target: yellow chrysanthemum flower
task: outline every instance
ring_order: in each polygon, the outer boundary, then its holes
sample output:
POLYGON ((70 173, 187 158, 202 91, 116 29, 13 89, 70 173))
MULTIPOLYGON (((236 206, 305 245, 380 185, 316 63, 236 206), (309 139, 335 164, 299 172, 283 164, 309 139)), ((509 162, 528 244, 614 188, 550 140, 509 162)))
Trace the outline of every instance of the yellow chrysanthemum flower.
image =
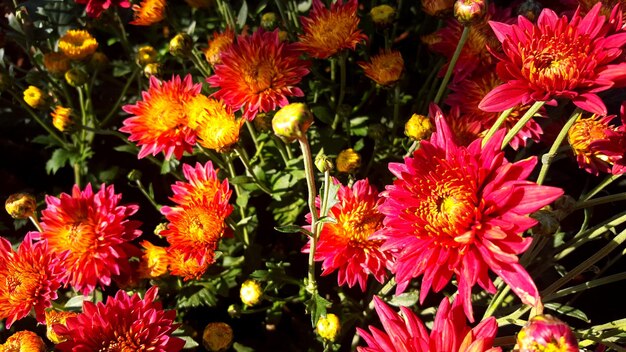
POLYGON ((36 109, 44 105, 45 101, 45 97, 43 92, 37 87, 31 85, 24 91, 23 96, 25 102, 30 106, 35 109, 36 109))
POLYGON ((52 113, 51 112, 53 126, 59 130, 59 131, 64 132, 73 124, 73 121, 70 115, 71 115, 72 109, 68 108, 58 105, 52 113))
POLYGON ((67 57, 73 60, 82 60, 92 55, 98 49, 98 43, 94 37, 92 37, 90 33, 85 30, 80 30, 74 29, 72 30, 68 30, 59 40, 58 47, 67 57))
POLYGON ((230 110, 220 101, 202 95, 198 95, 190 100, 186 105, 187 116, 189 116, 189 127, 193 129, 197 132, 198 142, 201 146, 221 152, 225 152, 239 140, 239 132, 244 120, 242 119, 237 120, 230 110))
POLYGON ((330 313, 325 316, 319 319, 316 325, 316 329, 319 335, 324 339, 332 342, 336 339, 339 334, 340 330, 340 321, 337 315, 330 313))
POLYGON ((262 300, 263 290, 259 282, 255 280, 247 280, 241 285, 240 292, 240 296, 241 300, 244 304, 248 306, 252 306, 256 305, 262 300))
POLYGON ((361 163, 361 156, 354 149, 350 148, 341 151, 338 155, 336 159, 336 166, 338 171, 342 173, 352 173, 356 171, 360 167, 361 163))

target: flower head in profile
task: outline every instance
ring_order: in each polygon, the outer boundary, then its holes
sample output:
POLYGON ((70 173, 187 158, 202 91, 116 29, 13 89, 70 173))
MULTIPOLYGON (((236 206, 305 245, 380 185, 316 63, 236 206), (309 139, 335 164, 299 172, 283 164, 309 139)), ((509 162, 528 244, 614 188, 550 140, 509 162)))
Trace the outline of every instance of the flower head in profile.
POLYGON ((172 310, 165 311, 160 303, 155 302, 158 291, 157 287, 152 287, 145 294, 143 299, 136 293, 130 296, 122 290, 118 291, 114 297, 108 297, 106 303, 93 303, 85 300, 83 304, 83 313, 66 319, 65 325, 57 324, 53 326, 55 333, 68 339, 55 347, 60 351, 144 351, 167 352, 181 351, 184 345, 184 340, 171 336, 178 326, 175 322, 176 311, 172 310))
POLYGON ((131 3, 127 0, 75 0, 76 3, 81 4, 87 4, 86 11, 88 16, 97 18, 106 10, 114 6, 118 6, 122 8, 129 8, 131 3))
POLYGON ((299 53, 292 44, 279 41, 279 30, 268 32, 260 29, 250 36, 242 35, 237 37, 236 43, 226 47, 221 54, 221 63, 214 66, 215 74, 206 80, 209 84, 220 89, 212 95, 215 99, 222 100, 233 110, 244 108, 244 116, 249 120, 253 120, 258 112, 270 112, 289 103, 287 98, 293 96, 300 97, 304 95, 303 91, 296 86, 308 72, 309 62, 299 59, 299 53))
POLYGON ((344 4, 344 0, 339 0, 331 4, 329 9, 325 7, 321 0, 313 0, 312 9, 308 17, 301 17, 301 21, 304 33, 299 36, 298 48, 306 52, 313 57, 321 59, 325 59, 335 54, 344 49, 354 50, 359 43, 366 40, 367 36, 358 29, 359 19, 357 14, 358 0, 347 0, 344 4))
POLYGON ((200 279, 212 263, 214 255, 212 250, 205 249, 195 253, 191 257, 189 251, 182 248, 167 247, 168 255, 169 271, 170 275, 182 277, 184 281, 200 279))
POLYGON ((184 104, 200 93, 201 84, 193 84, 191 75, 187 75, 184 79, 174 75, 170 81, 161 82, 154 76, 150 78, 150 88, 142 93, 142 100, 138 101, 132 105, 125 105, 122 110, 133 115, 125 120, 120 131, 130 134, 129 140, 136 142, 141 148, 137 158, 142 158, 150 154, 155 155, 163 151, 168 160, 173 154, 179 160, 185 151, 191 152, 196 140, 196 134, 188 125, 188 118, 184 104))
POLYGON ((473 328, 468 327, 463 311, 463 307, 458 298, 451 305, 448 298, 444 298, 440 304, 436 314, 430 335, 425 326, 411 310, 405 307, 400 307, 400 313, 397 313, 376 296, 374 296, 375 309, 383 326, 384 332, 373 326, 369 327, 369 333, 361 328, 357 328, 358 333, 368 345, 367 347, 356 347, 358 352, 380 352, 411 351, 420 352, 424 351, 451 352, 498 352, 502 350, 498 347, 493 347, 494 340, 497 332, 497 323, 494 317, 487 318, 473 328))
POLYGON ((503 52, 497 65, 497 71, 500 78, 504 83, 493 90, 481 101, 479 107, 485 111, 498 112, 519 105, 524 105, 539 101, 555 103, 557 98, 566 98, 582 109, 600 115, 607 115, 606 105, 597 94, 617 85, 622 85, 626 79, 626 63, 617 60, 622 54, 621 48, 626 42, 626 36, 621 28, 621 14, 616 10, 608 20, 600 14, 602 4, 598 3, 583 18, 578 10, 569 21, 565 16, 559 18, 555 12, 547 8, 543 9, 535 25, 524 17, 520 16, 517 24, 512 25, 496 22, 490 23, 503 48, 503 52))
POLYGON ((142 0, 140 5, 133 5, 132 8, 134 12, 134 20, 128 23, 135 25, 144 26, 149 26, 156 23, 160 22, 164 17, 164 13, 166 5, 166 0, 142 0))
POLYGON ((234 42, 234 31, 229 28, 222 32, 217 32, 217 31, 213 33, 213 38, 209 40, 208 46, 204 51, 205 56, 207 61, 213 66, 222 62, 221 57, 222 53, 230 47, 234 42))
POLYGON ((35 86, 30 85, 23 93, 23 98, 26 103, 31 107, 35 109, 39 108, 45 105, 46 101, 46 96, 44 92, 40 89, 35 86))
POLYGON ((522 237, 522 233, 538 222, 528 215, 550 203, 564 193, 558 188, 538 185, 526 180, 536 163, 535 156, 512 164, 506 160, 500 147, 505 131, 500 129, 483 147, 479 138, 466 147, 456 145, 449 127, 441 114, 434 116, 436 129, 429 142, 423 140, 419 149, 402 163, 391 163, 388 168, 397 178, 393 185, 388 185, 383 195, 386 199, 379 209, 385 216, 384 227, 379 233, 386 240, 381 249, 386 250, 398 250, 394 270, 398 284, 396 292, 404 292, 411 279, 422 275, 420 297, 422 303, 431 289, 437 292, 443 289, 455 275, 458 283, 459 299, 468 317, 472 320, 471 289, 477 284, 488 292, 495 293, 495 288, 488 274, 490 269, 505 281, 524 303, 535 306, 540 297, 534 282, 518 261, 517 255, 525 251, 533 239, 522 237))
POLYGON ((58 76, 63 74, 70 69, 70 60, 63 53, 59 52, 51 52, 45 54, 43 59, 44 65, 47 71, 54 75, 58 76))
POLYGON ((138 249, 130 242, 141 235, 139 228, 140 222, 128 218, 139 210, 137 205, 120 205, 121 194, 115 194, 114 187, 102 185, 98 192, 94 193, 89 183, 82 192, 76 184, 70 194, 63 193, 58 197, 46 196, 47 208, 42 211, 42 229, 41 238, 47 241, 50 250, 59 253, 67 252, 67 256, 61 262, 67 273, 62 281, 84 294, 92 292, 98 284, 103 287, 111 285, 111 278, 130 271, 129 258, 137 254, 138 249))
POLYGON ((397 51, 386 51, 372 57, 371 62, 357 62, 363 69, 367 77, 368 77, 377 83, 383 86, 389 86, 394 84, 399 80, 404 69, 404 62, 401 54, 397 51))
POLYGON ((233 145, 239 141, 239 133, 245 119, 236 119, 231 110, 221 101, 200 94, 190 100, 186 105, 189 118, 189 127, 195 130, 197 134, 199 144, 204 147, 219 152, 224 152, 230 150, 233 145))
POLYGON ((19 331, 10 336, 5 342, 4 344, 0 344, 0 351, 7 352, 20 352, 24 351, 33 352, 43 352, 47 351, 47 347, 43 340, 34 332, 26 330, 22 330, 24 331, 19 331))
POLYGON ((72 29, 69 30, 59 39, 58 46, 62 53, 67 57, 73 60, 82 60, 92 55, 98 49, 98 43, 94 37, 90 33, 85 30, 72 29))
POLYGON ((59 311, 52 309, 45 311, 46 336, 49 340, 56 344, 65 341, 66 339, 58 335, 53 329, 53 325, 58 324, 65 325, 66 320, 70 317, 74 317, 78 315, 78 313, 70 311, 59 311))
POLYGON ((0 236, 0 282, 4 283, 0 287, 0 319, 6 319, 6 325, 9 329, 14 322, 26 316, 34 309, 36 318, 40 322, 45 322, 45 309, 50 306, 52 301, 57 298, 57 291, 60 286, 65 270, 60 264, 63 254, 56 255, 50 251, 46 241, 33 242, 33 238, 37 233, 28 233, 15 253, 12 248, 10 242, 0 236))
MULTIPOLYGON (((328 215, 334 222, 324 223, 317 245, 315 256, 315 261, 322 261, 322 275, 328 275, 336 271, 339 285, 347 284, 350 288, 358 283, 362 290, 365 291, 368 276, 371 275, 382 284, 392 263, 392 253, 380 249, 381 241, 369 237, 382 228, 383 215, 377 210, 383 200, 378 196, 378 192, 375 187, 369 184, 368 180, 358 180, 352 187, 342 186, 335 178, 333 181, 339 188, 337 195, 339 201, 329 209, 328 215)), ((311 243, 305 245, 304 252, 309 252, 311 243)))
POLYGON ((54 110, 51 114, 53 126, 58 130, 62 132, 66 131, 73 125, 73 121, 71 116, 72 110, 71 108, 67 108, 60 105, 57 105, 54 110))
POLYGON ((142 241, 140 245, 143 247, 143 253, 139 267, 139 275, 143 278, 155 278, 168 273, 169 259, 167 247, 163 247, 155 245, 147 241, 142 241))
POLYGON ((576 337, 568 325, 562 321, 549 315, 537 315, 530 319, 526 325, 520 330, 517 336, 517 343, 515 347, 515 351, 520 352, 540 352, 547 351, 570 352, 579 352, 579 346, 576 337))

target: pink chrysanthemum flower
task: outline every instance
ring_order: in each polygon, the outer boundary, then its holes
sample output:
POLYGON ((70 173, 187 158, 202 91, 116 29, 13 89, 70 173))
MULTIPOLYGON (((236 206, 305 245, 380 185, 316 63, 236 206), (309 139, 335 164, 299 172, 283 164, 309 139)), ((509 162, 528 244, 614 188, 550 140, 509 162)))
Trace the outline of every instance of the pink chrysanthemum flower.
POLYGON ((497 22, 490 22, 491 26, 502 44, 504 53, 497 65, 497 71, 500 78, 505 83, 492 90, 481 102, 479 107, 485 111, 498 112, 519 105, 524 105, 538 101, 545 101, 553 105, 556 98, 570 99, 574 104, 584 110, 601 115, 607 115, 606 106, 597 93, 607 90, 616 85, 621 85, 626 78, 626 63, 617 61, 622 52, 620 48, 626 43, 626 35, 621 28, 621 11, 614 11, 612 16, 607 20, 599 14, 602 4, 598 3, 582 18, 578 10, 569 22, 566 17, 559 18, 554 11, 544 8, 538 18, 536 25, 520 15, 516 26, 497 22))
POLYGON ((6 319, 6 327, 10 328, 13 323, 29 314, 34 307, 36 319, 41 323, 45 322, 45 309, 51 306, 51 302, 57 298, 57 291, 61 284, 61 280, 66 271, 59 263, 64 254, 56 255, 49 251, 47 243, 43 241, 33 242, 33 238, 36 233, 28 233, 15 253, 12 248, 10 242, 0 236, 0 288, 0 319, 6 319))
POLYGON ((142 99, 135 104, 122 106, 124 111, 134 115, 123 121, 124 126, 118 130, 130 134, 129 140, 136 142, 141 148, 137 158, 142 158, 150 154, 155 155, 164 150, 167 160, 174 154, 179 160, 185 151, 191 152, 196 140, 196 132, 189 127, 185 104, 193 97, 201 92, 202 84, 193 84, 191 75, 187 75, 182 81, 179 76, 175 76, 169 81, 162 82, 152 75, 150 79, 150 86, 147 91, 142 92, 142 99))
POLYGON ((77 185, 73 189, 71 195, 63 193, 58 197, 46 196, 47 208, 42 211, 42 239, 47 241, 50 250, 59 253, 67 252, 67 257, 61 261, 67 272, 63 281, 84 294, 92 292, 97 284, 103 287, 111 285, 111 278, 131 271, 128 258, 141 252, 130 242, 140 236, 141 232, 138 228, 141 222, 127 219, 139 210, 137 205, 120 205, 121 194, 115 194, 114 187, 102 185, 98 193, 94 194, 89 183, 83 192, 77 185))
MULTIPOLYGON (((383 216, 378 209, 383 200, 378 196, 378 192, 375 187, 369 184, 368 180, 359 180, 351 187, 339 185, 339 189, 337 194, 338 202, 330 208, 328 215, 336 221, 325 223, 320 234, 315 254, 315 261, 323 261, 322 268, 322 275, 328 275, 337 270, 339 286, 347 283, 350 288, 358 282, 362 290, 365 291, 368 275, 372 275, 377 280, 382 283, 386 277, 387 269, 391 267, 393 257, 390 252, 380 250, 381 240, 374 240, 369 237, 382 227, 383 216)), ((308 253, 311 242, 304 247, 303 252, 308 253)), ((318 211, 320 206, 318 197, 317 202, 318 211)), ((334 179, 335 185, 340 183, 334 179)))
POLYGON ((114 297, 109 297, 105 303, 100 302, 96 304, 84 300, 82 313, 74 317, 68 317, 65 324, 55 324, 53 328, 56 334, 67 339, 55 347, 60 351, 84 352, 99 351, 143 351, 166 352, 181 351, 185 343, 182 339, 171 336, 177 327, 175 320, 176 313, 174 310, 164 311, 161 304, 155 301, 158 291, 157 287, 152 287, 147 291, 142 299, 136 293, 131 296, 120 289, 114 297))
POLYGON ((532 279, 518 261, 517 255, 525 251, 533 240, 520 235, 538 222, 527 215, 554 201, 564 192, 558 188, 538 185, 526 180, 536 163, 535 156, 512 164, 508 162, 500 148, 505 130, 500 130, 481 148, 482 140, 477 139, 467 147, 457 146, 452 137, 452 133, 442 116, 438 114, 435 118, 436 130, 429 141, 422 141, 419 149, 402 163, 391 163, 388 168, 398 179, 382 193, 386 199, 380 210, 385 216, 384 227, 380 234, 386 241, 381 248, 385 250, 399 250, 394 270, 398 284, 396 292, 403 292, 412 278, 423 275, 419 297, 422 303, 432 287, 435 293, 443 289, 455 274, 458 283, 459 297, 468 317, 473 319, 470 291, 476 283, 493 294, 496 290, 488 275, 489 269, 501 277, 526 304, 536 305, 540 297, 532 279))
POLYGON ((309 73, 309 62, 299 59, 300 53, 295 49, 294 44, 280 41, 278 30, 268 32, 260 29, 250 36, 242 35, 238 36, 235 43, 224 48, 220 55, 221 63, 215 65, 215 74, 206 80, 213 87, 221 88, 211 96, 221 99, 234 110, 244 107, 244 116, 249 120, 253 120, 258 112, 269 112, 289 104, 288 97, 293 96, 300 97, 304 95, 303 91, 297 87, 303 77, 309 73))
POLYGON ((367 343, 368 347, 357 347, 358 352, 404 352, 408 351, 415 352, 496 352, 502 350, 498 347, 493 347, 494 339, 497 332, 497 323, 494 316, 482 321, 474 329, 468 326, 458 297, 451 305, 448 298, 444 298, 439 306, 430 336, 421 320, 407 307, 400 307, 400 315, 394 311, 376 296, 374 296, 375 308, 383 326, 384 332, 372 326, 369 327, 370 332, 357 328, 358 333, 367 343))
POLYGON ((97 18, 106 10, 113 6, 118 6, 122 8, 129 8, 131 3, 127 0, 75 0, 76 3, 81 4, 86 4, 86 12, 89 17, 93 17, 97 18))

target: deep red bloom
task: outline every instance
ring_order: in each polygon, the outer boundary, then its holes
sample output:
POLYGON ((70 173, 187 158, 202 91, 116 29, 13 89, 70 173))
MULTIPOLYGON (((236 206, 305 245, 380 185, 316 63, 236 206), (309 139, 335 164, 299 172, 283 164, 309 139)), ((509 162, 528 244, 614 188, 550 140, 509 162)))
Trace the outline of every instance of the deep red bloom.
POLYGON ((482 321, 474 328, 468 327, 459 298, 451 305, 448 298, 444 298, 438 308, 433 327, 430 335, 421 321, 411 310, 405 307, 400 307, 400 315, 394 311, 376 296, 374 296, 375 308, 383 326, 384 332, 372 326, 369 327, 370 333, 357 327, 358 334, 367 342, 368 347, 357 347, 357 351, 362 352, 462 352, 496 352, 502 350, 498 347, 492 347, 497 331, 497 323, 494 316, 482 321))
POLYGON ((75 0, 76 3, 81 4, 87 4, 86 11, 88 16, 98 18, 102 13, 102 12, 106 10, 112 6, 118 6, 122 8, 129 8, 131 3, 127 0, 75 0))
POLYGON ((158 291, 157 287, 152 287, 147 291, 142 299, 136 293, 131 296, 120 289, 114 297, 108 297, 106 303, 100 302, 96 304, 84 300, 82 313, 74 317, 68 317, 65 324, 57 324, 53 326, 55 333, 68 339, 55 347, 61 351, 83 352, 100 351, 139 351, 172 352, 182 350, 185 343, 182 339, 171 336, 176 329, 175 318, 176 314, 175 310, 164 311, 161 304, 155 301, 158 291))
POLYGON ((621 11, 614 11, 611 17, 607 20, 599 14, 602 4, 598 3, 583 18, 578 10, 569 22, 565 16, 559 18, 554 11, 547 8, 543 9, 535 25, 524 17, 520 16, 515 26, 497 22, 489 22, 503 47, 504 54, 499 56, 497 71, 500 78, 504 83, 490 92, 482 101, 479 107, 486 111, 495 112, 502 111, 517 105, 524 105, 539 101, 546 101, 553 104, 556 98, 570 99, 574 104, 584 110, 601 115, 607 115, 606 106, 597 94, 618 85, 622 85, 626 77, 626 63, 616 61, 622 54, 621 48, 626 42, 626 34, 621 27, 621 11))
POLYGON ((121 194, 115 194, 114 187, 102 185, 98 193, 94 194, 89 183, 83 192, 77 185, 73 189, 71 195, 63 193, 58 197, 46 196, 47 208, 42 211, 42 231, 41 238, 47 241, 50 250, 59 253, 67 252, 67 256, 61 263, 68 272, 62 281, 85 294, 92 292, 97 284, 103 287, 110 285, 112 277, 130 272, 129 258, 136 254, 140 255, 139 249, 129 242, 140 236, 141 232, 138 228, 141 222, 127 219, 139 210, 137 205, 120 205, 121 194))
MULTIPOLYGON (((379 282, 383 282, 392 263, 392 253, 380 250, 381 240, 374 240, 369 237, 382 227, 383 216, 378 209, 383 200, 378 195, 378 191, 365 180, 359 180, 351 187, 343 186, 334 178, 334 183, 340 186, 337 194, 338 202, 329 209, 328 216, 336 221, 324 223, 317 245, 315 256, 315 261, 323 261, 322 268, 322 275, 328 275, 337 270, 339 286, 347 283, 350 288, 358 282, 362 290, 365 291, 368 275, 373 275, 379 282)), ((308 253, 311 244, 310 240, 302 251, 308 253)), ((318 197, 317 207, 319 210, 320 202, 318 197)))
POLYGON ((221 63, 215 64, 215 74, 206 80, 213 87, 220 87, 218 91, 211 95, 217 99, 222 99, 234 111, 244 107, 244 115, 248 120, 252 120, 258 112, 270 112, 289 103, 287 97, 293 96, 300 97, 304 95, 303 91, 296 86, 308 72, 309 62, 299 59, 300 53, 295 49, 294 44, 280 41, 278 29, 269 33, 260 28, 252 36, 240 35, 235 43, 224 48, 221 54, 221 63))
POLYGON ((489 269, 501 277, 526 304, 537 305, 539 298, 538 291, 529 275, 519 263, 517 256, 528 248, 533 239, 520 235, 536 223, 529 214, 550 203, 564 193, 561 189, 539 185, 526 180, 536 163, 535 156, 512 164, 508 162, 500 148, 505 130, 500 130, 481 149, 481 139, 476 140, 467 147, 459 146, 453 141, 452 134, 441 114, 435 116, 436 131, 428 142, 423 140, 419 149, 402 163, 390 163, 389 168, 398 179, 382 193, 386 199, 380 210, 386 217, 380 234, 386 240, 381 249, 399 250, 394 270, 398 284, 397 292, 404 291, 412 278, 423 275, 420 296, 422 303, 431 288, 436 292, 443 289, 455 274, 458 283, 459 297, 468 317, 472 320, 471 289, 476 283, 489 292, 494 293, 495 289, 488 275, 489 269))
POLYGON ((29 314, 34 307, 36 319, 41 323, 45 322, 45 309, 51 306, 51 302, 57 298, 57 291, 61 284, 61 280, 66 270, 59 264, 62 256, 58 256, 48 250, 48 244, 44 241, 33 242, 33 238, 36 233, 28 233, 15 253, 11 247, 11 243, 4 238, 0 237, 0 292, 0 319, 6 318, 6 327, 10 328, 13 323, 29 314))

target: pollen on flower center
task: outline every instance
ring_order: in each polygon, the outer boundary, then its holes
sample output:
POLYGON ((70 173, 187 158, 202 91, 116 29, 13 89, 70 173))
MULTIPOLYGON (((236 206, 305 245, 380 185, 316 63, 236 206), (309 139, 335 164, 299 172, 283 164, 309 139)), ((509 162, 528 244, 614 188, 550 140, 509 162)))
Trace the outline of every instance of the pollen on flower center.
POLYGON ((344 236, 349 239, 350 243, 357 246, 367 245, 369 236, 382 227, 382 221, 383 217, 378 213, 368 211, 362 206, 350 212, 342 215, 338 220, 342 227, 344 236))
POLYGON ((255 65, 254 64, 248 67, 245 72, 244 76, 244 80, 252 92, 256 94, 261 93, 271 88, 276 74, 276 70, 269 62, 265 61, 261 61, 255 65))
POLYGON ((223 229, 223 220, 219 219, 216 214, 206 212, 202 207, 192 207, 186 211, 183 216, 181 230, 187 234, 189 239, 194 242, 205 243, 212 243, 218 240, 223 229))

